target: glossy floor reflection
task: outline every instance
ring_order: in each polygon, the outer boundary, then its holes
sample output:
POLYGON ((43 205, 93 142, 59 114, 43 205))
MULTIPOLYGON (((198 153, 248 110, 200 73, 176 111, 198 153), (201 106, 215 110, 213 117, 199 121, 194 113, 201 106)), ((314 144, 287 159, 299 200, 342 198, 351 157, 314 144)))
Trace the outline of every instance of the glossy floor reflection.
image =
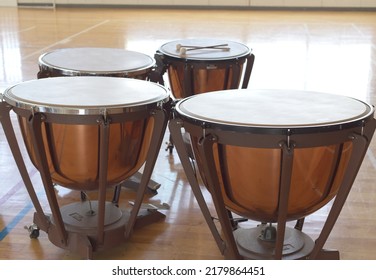
MULTIPOLYGON (((292 89, 319 91, 350 96, 376 104, 376 12, 264 11, 187 10, 109 9, 86 9, 82 8, 32 9, 0 8, 0 91, 14 84, 36 78, 38 70, 38 57, 43 53, 57 48, 80 47, 111 47, 137 51, 153 56, 162 44, 176 39, 201 37, 206 38, 217 38, 238 41, 251 47, 256 57, 249 88, 292 89)), ((202 216, 175 151, 170 155, 163 144, 153 178, 162 185, 156 196, 150 196, 149 201, 155 203, 168 203, 172 208, 166 212, 166 220, 139 230, 129 242, 118 248, 96 255, 100 259, 223 259, 202 216)), ((43 232, 38 240, 30 240, 24 227, 32 221, 33 210, 1 129, 0 134, 0 174, 1 178, 0 197, 0 259, 74 259, 80 258, 51 244, 43 232)), ((339 250, 343 259, 376 259, 375 215, 376 211, 376 143, 374 139, 371 145, 343 211, 325 247, 339 250)), ((329 209, 325 207, 306 219, 305 228, 313 237, 317 235, 329 209)), ((75 193, 62 189, 57 189, 62 199, 69 201, 76 197, 75 193)), ((29 172, 37 186, 41 184, 37 173, 28 160, 29 172)), ((46 199, 42 198, 42 205, 48 209, 46 199)), ((128 204, 125 198, 121 205, 128 204)))

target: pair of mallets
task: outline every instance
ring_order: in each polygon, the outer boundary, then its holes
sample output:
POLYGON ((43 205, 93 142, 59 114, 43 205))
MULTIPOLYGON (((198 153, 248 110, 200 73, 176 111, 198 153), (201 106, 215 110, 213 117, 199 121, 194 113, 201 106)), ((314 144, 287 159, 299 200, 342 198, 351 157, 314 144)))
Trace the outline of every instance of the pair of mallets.
POLYGON ((177 44, 176 46, 176 50, 179 51, 180 55, 184 55, 189 51, 204 49, 212 49, 225 51, 229 51, 230 49, 228 46, 228 44, 221 44, 206 46, 201 46, 185 45, 177 44))

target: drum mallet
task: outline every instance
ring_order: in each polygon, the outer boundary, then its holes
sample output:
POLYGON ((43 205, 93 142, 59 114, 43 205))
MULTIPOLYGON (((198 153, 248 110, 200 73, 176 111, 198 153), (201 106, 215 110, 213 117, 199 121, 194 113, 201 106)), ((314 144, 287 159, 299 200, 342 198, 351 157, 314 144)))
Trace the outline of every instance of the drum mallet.
POLYGON ((182 55, 186 53, 187 51, 205 49, 216 49, 224 51, 228 51, 231 49, 228 47, 228 44, 222 44, 207 46, 192 46, 177 44, 176 48, 182 55))

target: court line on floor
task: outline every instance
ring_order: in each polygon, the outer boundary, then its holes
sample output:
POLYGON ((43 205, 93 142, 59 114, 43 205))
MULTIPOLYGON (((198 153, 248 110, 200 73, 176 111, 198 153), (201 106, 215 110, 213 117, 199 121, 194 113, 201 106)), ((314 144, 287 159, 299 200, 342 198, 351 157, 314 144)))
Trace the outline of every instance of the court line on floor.
MULTIPOLYGON (((23 180, 21 179, 18 183, 11 188, 5 195, 0 198, 0 207, 3 204, 12 196, 24 186, 25 186, 23 180)), ((29 174, 30 177, 34 176, 37 171, 36 169, 33 169, 29 174)))
MULTIPOLYGON (((0 241, 4 239, 8 234, 26 215, 33 207, 32 203, 30 201, 4 228, 0 231, 0 241)), ((22 179, 19 182, 11 188, 4 196, 0 198, 0 206, 6 202, 11 197, 24 186, 24 183, 22 179)), ((36 168, 29 173, 30 178, 31 177, 37 172, 36 168)))
POLYGON ((32 26, 30 27, 16 31, 4 32, 0 33, 0 34, 5 36, 6 35, 21 34, 19 33, 27 32, 36 28, 36 26, 32 26))
POLYGON ((20 222, 33 207, 32 203, 28 203, 11 221, 1 232, 0 230, 0 241, 2 241, 15 226, 20 222))
POLYGON ((22 60, 27 59, 35 55, 39 55, 38 56, 45 51, 55 46, 70 40, 76 37, 89 31, 107 23, 111 21, 109 20, 105 20, 101 22, 90 27, 79 32, 52 44, 45 47, 39 50, 29 54, 22 57, 22 60))

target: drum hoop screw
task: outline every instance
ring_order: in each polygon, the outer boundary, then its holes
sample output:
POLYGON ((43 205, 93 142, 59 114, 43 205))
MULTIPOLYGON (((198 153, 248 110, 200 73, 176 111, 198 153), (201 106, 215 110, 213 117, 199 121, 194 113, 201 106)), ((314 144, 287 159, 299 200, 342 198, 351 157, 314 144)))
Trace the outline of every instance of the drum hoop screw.
POLYGON ((32 117, 34 117, 36 110, 36 106, 32 106, 31 109, 31 113, 32 117))
POLYGON ((206 124, 204 121, 201 125, 202 129, 202 133, 203 133, 202 137, 205 138, 206 134, 206 124))
POLYGON ((294 148, 296 147, 296 143, 294 141, 288 140, 288 142, 283 140, 281 140, 278 144, 281 149, 285 148, 289 151, 294 148))
POLYGON ((287 147, 290 151, 291 145, 290 139, 291 133, 291 129, 288 129, 287 132, 287 147))
POLYGON ((217 142, 218 138, 216 135, 212 134, 210 136, 212 137, 210 139, 212 140, 210 141, 217 142))
POLYGON ((109 124, 111 120, 108 115, 108 113, 107 108, 104 108, 100 110, 100 112, 102 115, 102 120, 100 117, 97 121, 98 124, 102 124, 101 123, 105 124, 109 124))
POLYGON ((107 109, 105 108, 104 108, 103 113, 103 118, 105 123, 107 123, 107 115, 108 117, 107 113, 107 109))

